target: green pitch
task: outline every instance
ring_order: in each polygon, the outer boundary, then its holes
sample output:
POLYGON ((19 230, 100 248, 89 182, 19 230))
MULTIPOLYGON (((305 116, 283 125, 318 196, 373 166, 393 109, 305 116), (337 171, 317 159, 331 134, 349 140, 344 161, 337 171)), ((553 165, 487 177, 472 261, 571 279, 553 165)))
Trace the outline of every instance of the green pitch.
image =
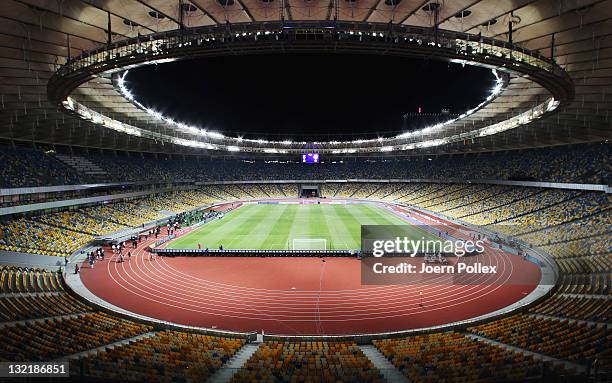
MULTIPOLYGON (((408 225, 410 224, 385 209, 372 204, 337 205, 321 204, 297 205, 289 204, 263 205, 244 205, 229 213, 223 218, 208 223, 168 244, 168 248, 197 248, 199 243, 204 248, 217 249, 221 244, 226 249, 262 249, 271 250, 293 249, 293 239, 325 239, 326 248, 332 250, 351 250, 360 248, 361 225, 408 225)), ((414 226, 415 238, 423 236, 429 237, 429 234, 414 226)), ((313 246, 320 246, 320 243, 313 243, 313 246)))

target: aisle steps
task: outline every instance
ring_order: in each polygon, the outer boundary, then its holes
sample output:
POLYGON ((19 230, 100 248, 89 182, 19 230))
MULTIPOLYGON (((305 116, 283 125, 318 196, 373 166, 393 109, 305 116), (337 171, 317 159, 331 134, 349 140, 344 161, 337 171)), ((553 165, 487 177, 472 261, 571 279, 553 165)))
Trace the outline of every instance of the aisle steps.
POLYGON ((102 346, 92 349, 59 358, 58 360, 77 359, 89 356, 95 356, 99 352, 110 351, 116 347, 126 345, 130 343, 136 342, 156 335, 157 334, 156 330, 151 332, 149 332, 135 336, 131 338, 121 340, 102 346))
POLYGON ((56 154, 56 158, 65 164, 73 168, 82 174, 88 175, 96 179, 104 179, 108 176, 108 172, 102 168, 85 157, 64 155, 65 154, 56 154))
POLYGON ((243 368, 248 360, 258 349, 260 347, 260 343, 249 343, 244 346, 220 369, 213 374, 207 381, 211 383, 228 383, 236 372, 241 368, 243 368))
POLYGON ((463 333, 463 335, 476 340, 504 348, 511 351, 534 357, 535 359, 542 360, 546 362, 550 362, 556 365, 560 364, 568 369, 572 369, 580 373, 584 373, 586 369, 585 366, 576 363, 561 359, 556 358, 548 355, 542 354, 514 346, 499 342, 495 340, 474 334, 470 333, 463 333))
POLYGON ((379 369, 385 378, 387 382, 392 383, 406 383, 410 382, 374 345, 362 345, 359 346, 362 351, 374 365, 375 367, 379 369))

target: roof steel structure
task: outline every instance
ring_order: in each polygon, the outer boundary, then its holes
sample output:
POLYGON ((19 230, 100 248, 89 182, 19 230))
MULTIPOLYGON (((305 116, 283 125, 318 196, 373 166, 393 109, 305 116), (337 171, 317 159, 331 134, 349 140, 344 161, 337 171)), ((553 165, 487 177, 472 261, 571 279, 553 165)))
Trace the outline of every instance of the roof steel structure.
MULTIPOLYGON (((155 41, 161 36, 181 36, 198 33, 222 34, 233 39, 216 46, 226 50, 251 44, 256 31, 281 31, 288 26, 335 28, 338 33, 365 32, 368 27, 381 34, 376 49, 420 28, 424 34, 442 39, 454 32, 480 37, 474 41, 503 42, 515 52, 521 51, 561 69, 550 82, 532 71, 510 72, 502 90, 478 110, 456 122, 446 137, 490 126, 530 113, 553 95, 560 104, 554 114, 543 111, 542 116, 526 124, 494 134, 462 137, 444 144, 407 147, 412 141, 364 144, 374 150, 356 151, 325 147, 331 153, 339 155, 399 155, 457 153, 522 148, 606 140, 612 130, 610 119, 612 83, 612 0, 433 0, 327 0, 190 0, 171 1, 161 0, 6 0, 0 3, 0 31, 2 42, 0 49, 0 138, 15 142, 157 152, 231 154, 235 147, 271 148, 269 143, 238 144, 229 142, 217 142, 218 147, 184 147, 184 142, 165 140, 162 135, 189 140, 193 134, 182 132, 137 105, 123 93, 110 72, 95 74, 91 67, 89 76, 73 83, 50 86, 48 99, 48 82, 60 68, 67 68, 95 51, 108 52, 111 47, 125 46, 134 41, 155 41), (76 113, 67 113, 65 99, 69 93, 72 100, 101 115, 125 125, 143 129, 154 134, 129 134, 100 123, 100 119, 85 119, 76 113), (564 72, 570 76, 561 82, 564 72)), ((274 48, 289 47, 293 42, 285 41, 274 48)), ((493 66, 504 65, 498 60, 493 66)))

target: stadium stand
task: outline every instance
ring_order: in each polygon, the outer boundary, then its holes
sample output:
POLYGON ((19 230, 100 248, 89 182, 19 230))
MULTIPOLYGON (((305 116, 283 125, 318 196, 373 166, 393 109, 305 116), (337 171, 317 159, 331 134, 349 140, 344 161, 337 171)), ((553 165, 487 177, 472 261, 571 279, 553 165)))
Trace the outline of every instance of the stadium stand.
MULTIPOLYGON (((107 182, 146 181, 171 181, 180 180, 203 181, 315 179, 391 179, 395 178, 418 179, 523 179, 556 182, 574 182, 608 184, 610 179, 610 144, 586 144, 560 148, 535 149, 518 152, 499 153, 465 157, 439 157, 429 161, 425 159, 373 161, 347 161, 332 163, 324 163, 314 167, 297 163, 281 163, 257 161, 177 159, 155 159, 138 156, 104 155, 92 155, 85 158, 104 170, 107 182)), ((99 177, 94 178, 64 164, 52 155, 38 150, 22 148, 0 148, 0 155, 5 162, 2 171, 2 187, 18 187, 73 184, 100 181, 99 177), (33 162, 39 165, 32 167, 33 162)))
POLYGON ((1 265, 0 316, 0 340, 3 346, 0 352, 0 361, 48 361, 109 345, 145 334, 149 336, 108 349, 99 350, 92 356, 81 358, 79 362, 71 364, 73 376, 106 377, 122 380, 175 381, 178 376, 186 376, 197 381, 205 380, 244 345, 245 340, 240 338, 222 338, 202 334, 176 331, 153 332, 152 327, 104 313, 66 292, 61 273, 35 269, 28 269, 1 265))
POLYGON ((80 314, 23 322, 10 322, 0 328, 0 339, 3 345, 3 354, 0 358, 5 360, 32 361, 47 361, 109 344, 119 340, 129 338, 149 331, 153 328, 118 318, 99 312, 94 313, 80 314))
MULTIPOLYGON (((70 377, 48 379, 53 382, 252 383, 591 383, 612 382, 612 124, 612 0, 378 0, 374 1, 250 0, 2 0, 0 10, 0 375, 7 366, 69 362, 70 377), (363 225, 391 225, 392 236, 370 244, 391 254, 393 245, 424 253, 407 260, 369 258, 363 225), (484 255, 468 249, 467 239, 485 240, 484 255)), ((0 382, 48 380, 34 377, 0 378, 0 382)))
MULTIPOLYGON (((520 348, 588 368, 597 360, 604 369, 610 368, 610 294, 612 290, 612 272, 610 198, 606 193, 471 183, 407 183, 345 182, 321 184, 322 196, 330 198, 366 198, 410 205, 486 227, 537 246, 555 258, 562 272, 554 295, 521 313, 469 328, 466 333, 446 332, 374 341, 375 346, 409 379, 414 382, 451 381, 516 381, 573 375, 582 373, 571 368, 549 365, 522 353, 520 348), (502 343, 497 345, 470 338, 469 333, 502 343), (503 345, 519 348, 513 351, 503 345)), ((176 381, 180 375, 196 380, 207 379, 226 363, 245 343, 243 339, 217 337, 171 330, 154 331, 150 326, 104 313, 66 292, 60 274, 43 270, 1 266, 0 339, 7 347, 0 360, 46 360, 95 349, 95 353, 80 359, 73 367, 73 373, 93 378, 108 377, 119 380, 176 381), (111 351, 104 346, 123 341, 111 351)), ((248 199, 298 197, 298 185, 293 183, 253 184, 209 184, 104 204, 6 218, 0 225, 0 250, 58 256, 70 255, 96 237, 141 226, 146 223, 213 203, 248 199)), ((353 342, 280 342, 266 341, 233 377, 233 381, 383 381, 382 375, 353 342)), ((184 176, 196 179, 214 179, 215 175, 201 175, 201 164, 190 166, 190 160, 125 159, 100 156, 91 160, 111 174, 129 172, 136 181, 146 171, 164 180, 171 180, 185 168, 184 176)), ((23 159, 41 154, 24 154, 19 150, 0 152, 11 159, 5 172, 11 185, 40 185, 84 180, 50 156, 45 154, 57 169, 45 176, 27 170, 23 159), (11 177, 21 177, 24 182, 10 181, 11 177)), ((574 160, 564 155, 551 164, 524 172, 537 179, 573 181, 572 174, 581 174, 580 180, 604 180, 608 170, 566 171, 561 168, 574 160)), ((236 178, 253 179, 246 173, 235 173, 233 161, 224 161, 219 168, 236 178)), ((291 175, 290 164, 282 171, 266 173, 271 180, 291 175)), ((345 173, 323 170, 315 175, 337 178, 345 173)), ((526 163, 509 155, 505 159, 522 169, 526 163)), ((367 163, 381 172, 396 171, 393 164, 382 167, 367 163)), ((471 176, 487 177, 491 169, 477 169, 471 176)), ((589 168, 594 163, 578 158, 576 162, 589 168)), ((425 162, 433 173, 438 160, 425 162)), ((420 170, 409 175, 433 175, 420 170)), ((402 169, 392 178, 399 178, 408 169, 402 169)), ((509 172, 495 177, 510 177, 509 172)), ((416 165, 405 162, 409 169, 416 165)))
MULTIPOLYGON (((569 294, 598 295, 610 296, 611 290, 611 280, 609 271, 604 273, 574 273, 570 274, 568 273, 561 275, 559 286, 560 291, 569 294)), ((609 302, 602 302, 602 304, 610 305, 609 302)))
POLYGON ((6 188, 35 186, 58 185, 74 184, 81 183, 86 180, 72 169, 66 166, 56 159, 52 155, 48 155, 39 150, 19 148, 21 149, 0 148, 0 163, 2 163, 2 167, 0 167, 0 188, 6 188))
POLYGON ((89 310, 89 308, 65 293, 59 293, 57 294, 49 294, 43 299, 39 299, 35 296, 14 296, 0 297, 0 319, 3 321, 15 321, 58 316, 84 312, 89 310))
POLYGON ((42 223, 62 229, 74 228, 87 234, 96 235, 102 235, 109 232, 124 230, 127 226, 114 222, 108 216, 106 220, 95 216, 99 209, 97 206, 73 210, 66 210, 59 212, 37 216, 33 219, 42 223))
POLYGON ((468 329, 469 332, 535 352, 566 360, 574 361, 586 365, 590 364, 596 359, 603 361, 603 367, 610 368, 612 360, 608 343, 612 334, 612 330, 604 324, 596 324, 570 320, 563 318, 547 318, 526 314, 520 314, 468 329))
POLYGON ((78 364, 74 363, 73 372, 78 375, 92 377, 131 381, 163 382, 184 381, 205 381, 245 344, 245 339, 215 337, 207 335, 166 330, 141 340, 117 347, 112 350, 102 351, 82 359, 78 364))
POLYGON ((43 254, 57 256, 65 256, 69 255, 93 239, 92 235, 84 232, 76 231, 43 223, 33 219, 29 219, 21 217, 2 222, 1 226, 2 236, 0 239, 0 250, 36 254, 43 254))
POLYGON ((268 341, 263 343, 247 362, 245 367, 234 376, 233 382, 273 382, 277 381, 294 382, 319 382, 323 381, 364 382, 383 382, 384 380, 380 372, 372 364, 355 343, 349 342, 284 342, 268 341))
POLYGON ((128 338, 151 330, 151 327, 114 317, 96 310, 78 300, 65 291, 62 275, 58 272, 51 272, 40 269, 29 269, 10 266, 1 266, 1 276, 0 305, 3 309, 0 321, 0 342, 3 346, 0 355, 0 361, 47 361, 114 342, 120 339, 128 338))
POLYGON ((263 193, 262 197, 267 198, 280 198, 285 197, 287 196, 283 193, 278 184, 259 184, 258 186, 260 187, 263 193))
POLYGON ((241 161, 219 161, 215 162, 170 160, 136 160, 137 171, 129 171, 133 158, 125 159, 118 157, 96 157, 92 159, 116 177, 126 174, 133 176, 132 180, 149 175, 169 179, 168 175, 179 174, 185 179, 208 180, 297 179, 345 179, 381 178, 444 179, 453 178, 492 179, 520 178, 556 182, 567 182, 574 181, 599 183, 609 178, 609 144, 590 144, 570 147, 529 150, 474 157, 453 157, 404 161, 370 161, 326 163, 316 167, 294 163, 288 163, 241 161), (208 169, 207 174, 202 174, 200 169, 208 169))
POLYGON ((570 296, 558 294, 530 309, 530 312, 549 316, 553 316, 561 318, 578 319, 595 322, 608 323, 612 322, 612 313, 610 310, 610 303, 605 301, 605 294, 598 297, 570 296))
POLYGON ((95 237, 140 226, 144 223, 167 217, 171 214, 184 212, 214 202, 213 198, 201 191, 177 191, 133 200, 62 211, 53 213, 13 218, 0 222, 0 250, 58 256, 67 256, 83 246, 95 237))
POLYGON ((10 266, 0 266, 0 274, 1 294, 7 294, 30 293, 54 292, 63 290, 62 279, 60 274, 42 269, 32 269, 10 266))
MULTIPOLYGON (((490 345, 454 332, 445 332, 394 339, 374 340, 375 345, 411 382, 477 382, 500 381, 523 381, 543 375, 543 363, 531 357, 496 346, 490 345)), ((556 372, 560 375, 565 372, 561 368, 556 372)))

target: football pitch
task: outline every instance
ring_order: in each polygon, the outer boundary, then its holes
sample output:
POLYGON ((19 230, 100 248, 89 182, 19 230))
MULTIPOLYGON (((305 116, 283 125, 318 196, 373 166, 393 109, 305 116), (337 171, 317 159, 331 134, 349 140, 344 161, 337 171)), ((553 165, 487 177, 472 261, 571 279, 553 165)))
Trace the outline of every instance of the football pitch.
MULTIPOLYGON (((361 225, 410 225, 409 223, 385 209, 374 204, 307 204, 303 205, 291 204, 255 204, 244 205, 229 213, 223 218, 212 221, 189 233, 169 243, 167 248, 182 249, 197 248, 199 243, 204 248, 217 249, 221 245, 226 249, 277 250, 289 249, 336 250, 352 250, 361 248, 361 225)), ((431 235, 414 224, 414 238, 431 237, 431 235)))

